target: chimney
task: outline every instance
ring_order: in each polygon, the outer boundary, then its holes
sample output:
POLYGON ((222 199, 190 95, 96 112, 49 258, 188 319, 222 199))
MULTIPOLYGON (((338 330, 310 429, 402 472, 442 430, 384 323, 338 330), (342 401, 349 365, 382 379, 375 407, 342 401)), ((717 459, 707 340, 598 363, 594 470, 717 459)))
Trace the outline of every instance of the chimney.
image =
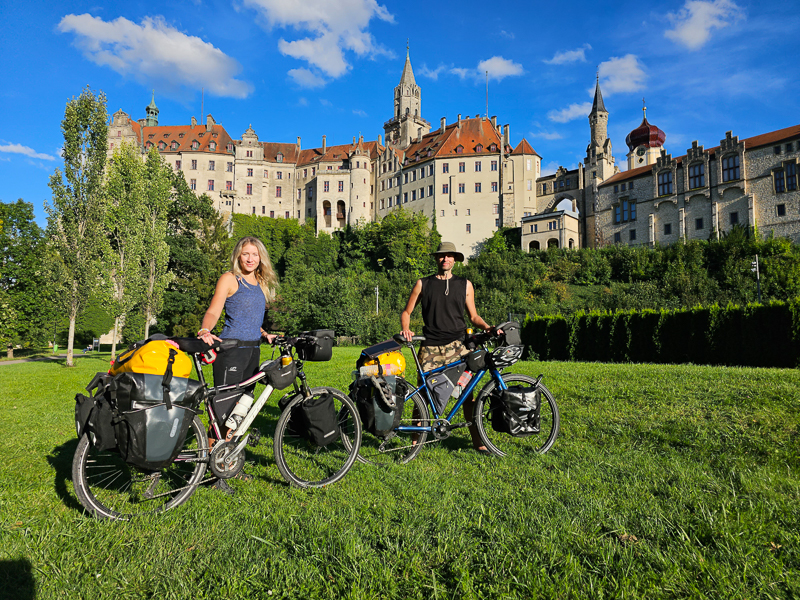
POLYGON ((327 147, 326 140, 326 135, 323 135, 322 138, 322 153, 325 154, 326 152, 327 147))
POLYGON ((211 131, 213 127, 216 123, 212 116, 209 114, 206 119, 206 131, 209 132, 211 131))
POLYGON ((195 117, 193 116, 192 115, 191 122, 191 129, 195 129, 193 128, 197 125, 197 121, 195 117))
POLYGON ((362 144, 363 144, 363 135, 360 134, 359 137, 359 143, 362 144))
POLYGON ((574 198, 572 201, 572 212, 577 212, 577 202, 574 198))
POLYGON ((145 127, 146 119, 142 118, 137 120, 138 123, 141 128, 145 127))
POLYGON ((378 137, 378 144, 379 146, 383 145, 382 138, 382 134, 379 134, 378 137))
POLYGON ((461 126, 461 115, 459 112, 457 119, 457 126, 460 130, 461 126))
POLYGON ((298 153, 301 149, 301 137, 299 136, 297 136, 297 140, 296 145, 298 153))
POLYGON ((446 128, 446 117, 441 117, 440 122, 440 132, 443 134, 446 128))
POLYGON ((356 136, 353 136, 353 139, 352 144, 355 145, 356 143, 356 136))
POLYGON ((510 144, 510 126, 511 125, 507 124, 504 126, 503 141, 504 146, 509 146, 510 144))
POLYGON ((475 116, 476 120, 478 118, 480 118, 480 114, 476 114, 475 116))
POLYGON ((497 118, 496 116, 492 116, 491 119, 492 126, 496 129, 497 129, 497 118))

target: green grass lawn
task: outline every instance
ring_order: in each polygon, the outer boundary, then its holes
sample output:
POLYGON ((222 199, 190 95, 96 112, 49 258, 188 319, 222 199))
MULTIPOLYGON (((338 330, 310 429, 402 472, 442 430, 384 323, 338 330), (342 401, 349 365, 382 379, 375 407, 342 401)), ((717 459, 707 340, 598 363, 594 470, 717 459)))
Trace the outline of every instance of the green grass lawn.
MULTIPOLYGON (((70 471, 76 441, 73 421, 74 397, 98 370, 107 370, 108 354, 82 358, 72 370, 50 361, 0 366, 0 437, 5 458, 0 464, 0 599, 253 598, 796 598, 800 595, 800 371, 682 366, 520 362, 507 370, 536 376, 542 372, 562 411, 561 434, 551 453, 496 459, 476 455, 463 435, 428 447, 411 464, 383 469, 357 464, 344 480, 326 489, 303 490, 287 487, 274 465, 270 438, 248 452, 253 482, 233 482, 238 492, 234 499, 203 487, 183 507, 130 523, 98 522, 84 515, 73 493, 70 471)), ((333 362, 306 365, 310 383, 346 389, 359 348, 336 348, 333 362)), ((267 435, 277 419, 277 394, 255 423, 267 435)))

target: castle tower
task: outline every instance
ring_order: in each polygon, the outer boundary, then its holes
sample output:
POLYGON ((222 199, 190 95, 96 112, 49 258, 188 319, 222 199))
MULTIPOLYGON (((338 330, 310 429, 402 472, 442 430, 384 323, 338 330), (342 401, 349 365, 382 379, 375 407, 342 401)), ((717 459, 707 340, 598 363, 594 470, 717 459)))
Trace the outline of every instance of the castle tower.
POLYGON ((359 135, 358 141, 351 150, 349 159, 350 169, 350 187, 349 210, 347 221, 351 226, 356 225, 361 218, 365 221, 370 221, 371 198, 370 189, 370 157, 363 144, 363 136, 359 135))
POLYGON ((154 89, 153 94, 151 102, 146 108, 146 117, 144 125, 147 126, 158 126, 158 118, 159 110, 155 104, 154 95, 154 89))
POLYGON ((412 140, 426 134, 430 131, 430 123, 421 118, 421 88, 416 84, 410 61, 409 53, 407 47, 407 55, 400 82, 394 89, 394 116, 384 124, 387 145, 405 150, 410 144, 412 140))
POLYGON ((585 160, 584 192, 580 212, 582 224, 582 247, 597 247, 600 243, 600 235, 595 218, 597 191, 598 185, 620 170, 616 167, 612 151, 612 144, 607 134, 608 118, 609 114, 605 107, 600 87, 598 73, 592 109, 588 117, 590 126, 590 139, 585 160))
POLYGON ((647 121, 646 114, 646 107, 643 100, 643 120, 640 126, 630 132, 626 138, 626 143, 629 149, 627 157, 628 163, 628 169, 632 169, 644 166, 655 164, 661 154, 661 150, 666 138, 666 134, 656 126, 652 125, 647 121))

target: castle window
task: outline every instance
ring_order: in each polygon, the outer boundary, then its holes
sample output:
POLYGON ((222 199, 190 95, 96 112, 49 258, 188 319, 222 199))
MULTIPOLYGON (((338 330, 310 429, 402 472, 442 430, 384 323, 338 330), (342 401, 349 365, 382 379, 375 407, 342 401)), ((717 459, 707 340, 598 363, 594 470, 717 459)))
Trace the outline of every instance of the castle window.
POLYGON ((735 225, 739 223, 738 213, 739 212, 735 211, 729 214, 729 221, 731 225, 735 225))
POLYGON ((190 189, 192 190, 196 190, 197 185, 196 183, 196 179, 190 179, 190 189))
POLYGON ((635 229, 631 229, 630 231, 629 229, 629 241, 635 241, 636 239, 636 231, 635 229))
POLYGON ((445 216, 445 211, 443 208, 440 212, 440 216, 443 217, 445 216))
POLYGON ((214 191, 214 180, 208 180, 208 191, 214 191))
POLYGON ((616 244, 621 242, 621 234, 620 232, 616 232, 615 234, 614 232, 614 243, 616 244))
POLYGON ((329 192, 329 181, 325 181, 324 183, 323 181, 323 191, 325 192, 329 192))
POLYGON ((780 204, 776 205, 776 213, 778 217, 782 217, 786 215, 786 205, 784 204, 780 204))
POLYGON ((658 195, 661 196, 672 194, 672 172, 665 172, 658 175, 658 195))
POLYGON ((619 187, 620 186, 616 185, 614 187, 614 193, 618 193, 619 191, 619 187))
POLYGON ((282 153, 278 153, 276 158, 277 162, 283 162, 284 156, 282 153))
POLYGON ((282 180, 282 178, 283 172, 279 171, 277 171, 276 174, 276 179, 281 180, 282 180))
POLYGON ((463 153, 463 146, 459 145, 456 149, 456 153, 463 153))
POLYGON ((208 170, 212 171, 215 170, 215 161, 209 161, 208 168, 208 170))
POLYGON ((442 173, 449 173, 449 163, 445 163, 442 163, 442 173))
POLYGON ((498 162, 496 161, 491 161, 491 171, 497 171, 498 169, 498 162))
POLYGON ((262 212, 261 210, 263 216, 264 213, 265 215, 266 210, 265 212, 265 206, 262 205, 262 212))
POLYGON ((459 183, 458 186, 458 193, 465 193, 465 184, 463 183, 459 183))
POLYGON ((797 189, 797 163, 788 163, 785 165, 786 175, 786 184, 787 190, 792 191, 797 189))
POLYGON ((442 193, 445 194, 449 194, 449 184, 443 184, 442 189, 442 193))
POLYGON ((191 163, 191 168, 192 170, 196 170, 197 168, 197 160, 192 160, 191 163))
POLYGON ((459 162, 459 172, 465 172, 465 162, 459 162))
POLYGON ((788 154, 789 153, 793 151, 793 143, 790 142, 785 145, 785 150, 788 154))
POLYGON ((706 186, 705 185, 704 168, 705 164, 697 164, 689 167, 689 189, 695 189, 706 186))
POLYGON ((339 182, 338 180, 338 190, 339 192, 343 192, 344 190, 344 183, 341 179, 339 182))
POLYGON ((249 177, 253 177, 254 173, 254 171, 252 168, 248 168, 247 171, 247 176, 249 177))
POLYGON ((471 233, 471 224, 466 224, 466 233, 471 233))
POLYGON ((695 229, 698 230, 702 230, 704 227, 704 222, 703 218, 696 218, 695 221, 695 229))
POLYGON ((176 160, 176 162, 175 166, 176 170, 180 170, 181 168, 181 162, 180 160, 176 160))
POLYGON ((279 198, 282 197, 282 190, 281 186, 277 186, 276 188, 276 192, 275 196, 279 198))
POLYGON ((471 215, 471 209, 466 209, 466 215, 469 216, 471 215))
POLYGON ((234 151, 234 147, 232 143, 229 143, 227 146, 227 151, 232 153, 234 151))
POLYGON ((178 143, 175 141, 173 141, 171 145, 171 149, 173 150, 177 150, 178 146, 178 143))
POLYGON ((476 193, 480 193, 481 191, 481 183, 477 182, 476 184, 475 182, 475 191, 476 193))
POLYGON ((476 147, 476 152, 483 152, 483 146, 480 144, 479 143, 476 147))
POLYGON ((161 151, 165 150, 166 146, 162 140, 158 145, 160 151, 161 151))
POLYGON ((252 189, 253 187, 251 183, 247 183, 249 184, 246 184, 246 194, 248 195, 252 195, 252 189))
POLYGON ((722 178, 724 182, 740 179, 739 155, 728 156, 722 159, 722 178))
POLYGON ((285 217, 287 220, 290 216, 290 213, 291 212, 287 211, 285 213, 285 217))
POLYGON ((481 170, 481 163, 480 161, 476 161, 475 164, 475 170, 476 172, 480 172, 481 170))
POLYGON ((199 147, 199 142, 195 140, 195 141, 192 142, 191 147, 193 150, 197 150, 199 147))
POLYGON ((246 153, 246 157, 250 158, 253 157, 253 151, 251 150, 247 150, 246 153))
POLYGON ((775 192, 777 193, 786 192, 785 188, 784 169, 778 169, 773 171, 774 185, 775 192))
POLYGON ((268 179, 269 177, 269 171, 266 169, 264 169, 263 173, 263 177, 264 179, 268 179))
POLYGON ((664 234, 665 236, 673 234, 672 233, 672 226, 670 223, 666 223, 663 228, 664 234))
POLYGON ((498 190, 498 183, 496 182, 492 182, 491 185, 491 191, 493 192, 497 192, 498 190))
POLYGON ((226 165, 226 171, 229 172, 233 172, 233 162, 227 162, 226 165))
POLYGON ((631 181, 629 182, 628 183, 628 189, 631 190, 634 188, 634 183, 635 182, 631 181))
POLYGON ((270 211, 270 218, 274 218, 274 211, 270 211))
POLYGON ((774 145, 773 151, 775 155, 780 155, 781 151, 781 147, 780 145, 776 145, 775 147, 774 145))
POLYGON ((625 191, 626 187, 626 184, 624 183, 620 185, 620 187, 621 191, 625 191))
POLYGON ((216 143, 212 141, 209 145, 209 150, 211 151, 215 151, 216 149, 216 143))
POLYGON ((185 134, 183 133, 179 133, 179 138, 183 138, 185 134))
POLYGON ((412 201, 416 201, 417 197, 417 193, 416 190, 413 190, 411 193, 411 199, 412 201))
POLYGON ((226 190, 228 191, 232 191, 233 187, 232 186, 232 181, 228 180, 226 182, 226 190))
POLYGON ((494 204, 492 214, 499 214, 499 206, 498 204, 494 204))
POLYGON ((491 152, 495 152, 497 151, 497 147, 496 144, 491 144, 490 146, 490 150, 491 152))
POLYGON ((428 168, 428 174, 429 176, 433 176, 434 174, 434 166, 432 163, 428 168))

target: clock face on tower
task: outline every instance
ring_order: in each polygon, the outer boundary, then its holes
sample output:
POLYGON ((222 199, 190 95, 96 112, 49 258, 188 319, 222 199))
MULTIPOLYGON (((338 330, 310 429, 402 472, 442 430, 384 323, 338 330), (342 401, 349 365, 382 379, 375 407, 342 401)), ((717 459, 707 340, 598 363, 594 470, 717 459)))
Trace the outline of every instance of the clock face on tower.
POLYGON ((640 164, 644 162, 644 156, 646 152, 646 148, 644 146, 640 146, 636 148, 636 153, 638 156, 637 163, 640 164))

